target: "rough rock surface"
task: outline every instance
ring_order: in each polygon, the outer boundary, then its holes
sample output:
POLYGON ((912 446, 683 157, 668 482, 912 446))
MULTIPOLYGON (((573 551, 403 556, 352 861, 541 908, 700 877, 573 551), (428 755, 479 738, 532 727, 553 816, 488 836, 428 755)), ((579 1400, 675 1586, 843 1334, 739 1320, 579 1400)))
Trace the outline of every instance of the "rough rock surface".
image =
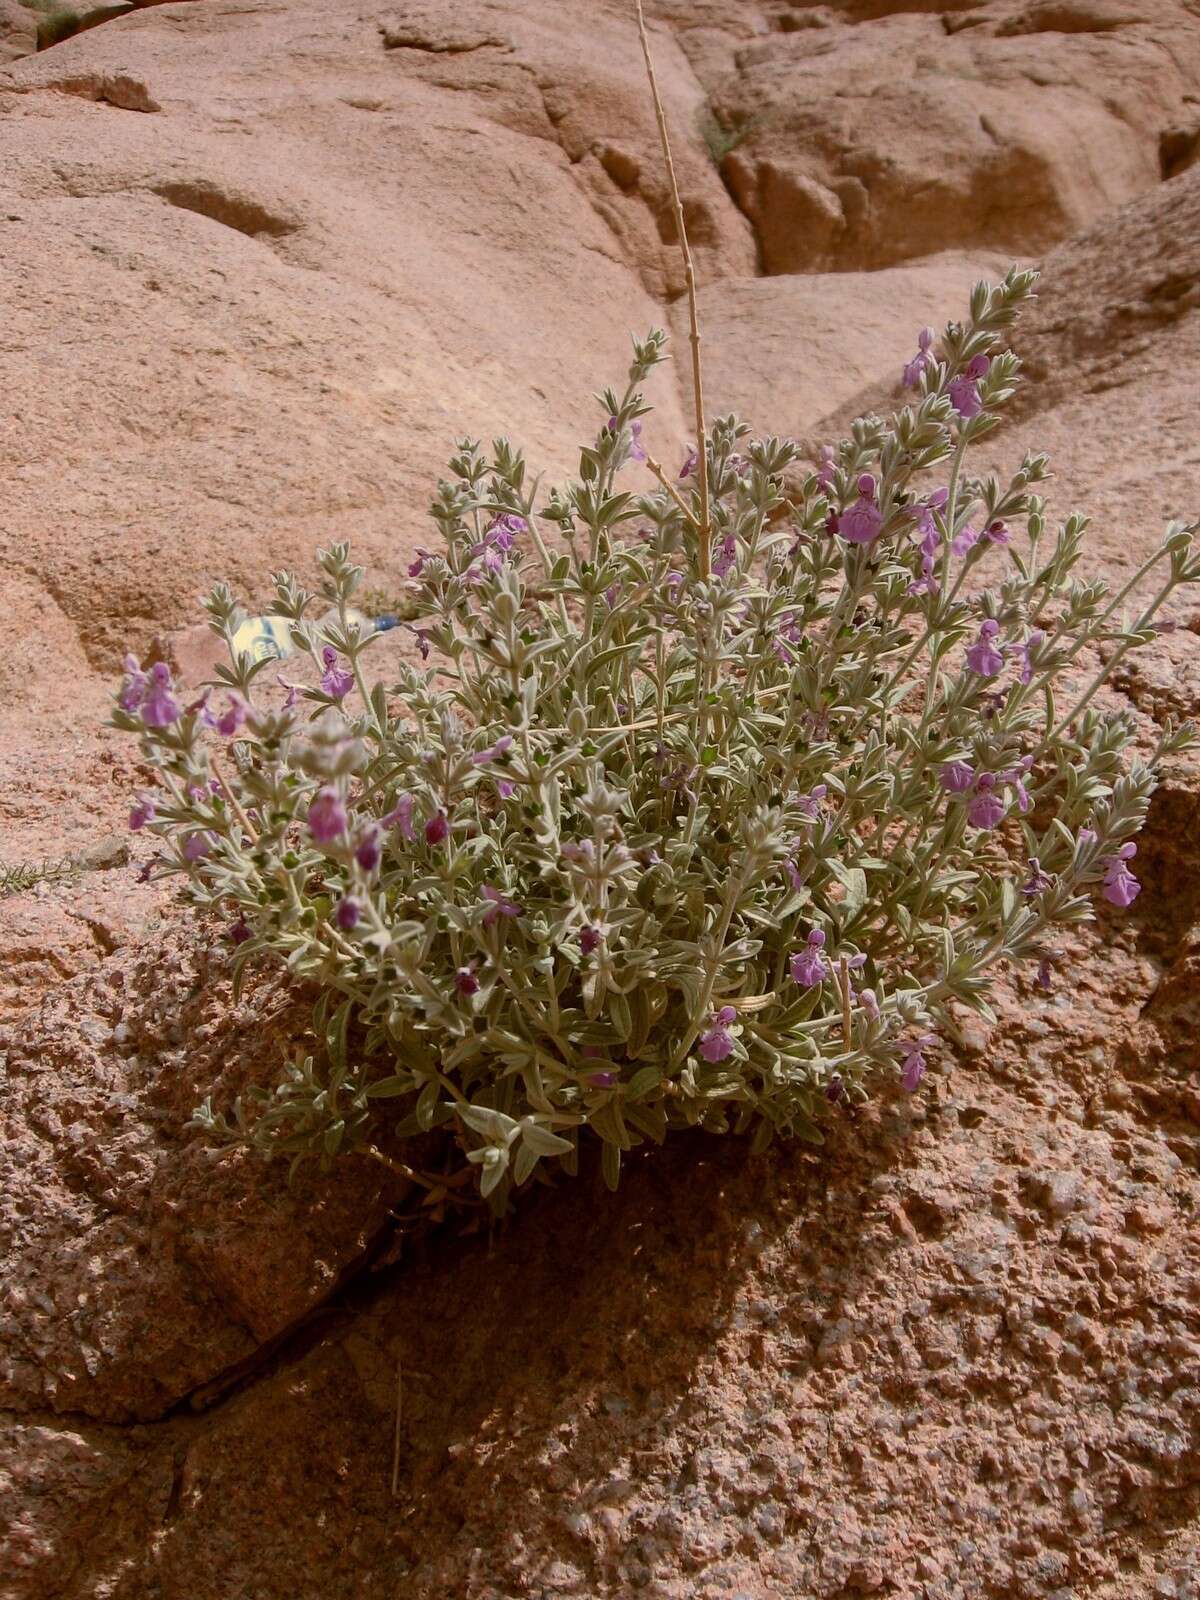
POLYGON ((725 158, 723 170, 734 195, 755 224, 767 273, 876 268, 950 247, 1002 247, 1013 252, 1043 251, 1115 205, 1151 188, 1178 163, 1190 160, 1200 84, 1200 16, 1186 0, 995 0, 979 5, 792 6, 771 19, 787 32, 735 46, 731 73, 718 77, 706 52, 711 98, 720 125, 745 137, 725 158))
MULTIPOLYGON (((383 1168, 350 1166, 289 1193, 282 1173, 212 1152, 184 1128, 197 1098, 262 1077, 294 1039, 302 1011, 269 977, 233 1004, 220 940, 180 932, 180 913, 119 854, 137 755, 96 728, 125 642, 198 671, 194 595, 223 575, 261 599, 266 572, 346 535, 397 592, 438 466, 456 435, 506 429, 553 471, 596 423, 589 393, 624 367, 627 332, 678 318, 679 268, 625 1, 189 0, 121 17, 0 71, 0 453, 6 640, 0 659, 0 862, 94 852, 95 870, 0 901, 0 1501, 0 1595, 24 1600, 575 1596, 805 1600, 1198 1600, 1200 1530, 1200 766, 1178 763, 1156 797, 1140 858, 1146 889, 1131 912, 1067 946, 1053 996, 1013 986, 992 1037, 970 1023, 927 1094, 841 1124, 822 1154, 689 1142, 633 1166, 614 1201, 587 1176, 532 1204, 492 1241, 439 1236, 374 1275, 364 1270, 402 1197, 383 1168), (398 1493, 391 1491, 400 1371, 398 1493)), ((1114 576, 1139 561, 1165 520, 1200 503, 1195 374, 1200 368, 1200 15, 1188 0, 742 0, 658 0, 649 6, 701 280, 711 402, 771 429, 826 439, 857 411, 890 405, 917 327, 955 314, 973 277, 1046 250, 1044 294, 1016 341, 1037 384, 990 447, 998 463, 1047 447, 1059 472, 1051 506, 1093 515, 1092 561, 1114 576)), ((1178 605, 1172 632, 1115 678, 1107 702, 1132 708, 1140 732, 1200 710, 1200 605, 1178 605)), ((668 373, 650 424, 664 456, 683 442, 687 406, 668 373)), ((0 0, 0 65, 28 49, 28 14, 0 0)))

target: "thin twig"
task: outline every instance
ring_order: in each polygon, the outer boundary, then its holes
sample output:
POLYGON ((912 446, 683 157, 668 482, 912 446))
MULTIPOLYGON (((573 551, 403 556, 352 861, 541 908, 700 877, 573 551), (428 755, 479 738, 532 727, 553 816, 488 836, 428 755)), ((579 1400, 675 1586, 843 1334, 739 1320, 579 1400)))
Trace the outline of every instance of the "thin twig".
POLYGON ((646 465, 665 491, 693 528, 699 531, 700 525, 698 519, 666 477, 660 463, 653 457, 647 454, 646 465))
POLYGON ((258 843, 258 834, 250 822, 247 815, 236 796, 228 784, 218 764, 215 754, 210 750, 208 757, 209 769, 218 782, 248 837, 252 845, 258 843))
POLYGON ((396 1399, 393 1450, 391 1492, 393 1499, 399 1497, 399 1486, 403 1382, 402 1357, 398 1355, 397 1366, 396 1399))
POLYGON ((708 580, 710 573, 711 523, 700 350, 700 337, 694 268, 689 246, 664 109, 657 85, 644 18, 642 0, 636 0, 638 28, 671 192, 680 247, 683 259, 688 300, 697 446, 697 470, 700 506, 698 526, 698 570, 701 580, 708 580))
POLYGON ((841 994, 843 1039, 844 1048, 848 1053, 852 1047, 850 970, 847 956, 841 956, 839 963, 839 985, 841 994))

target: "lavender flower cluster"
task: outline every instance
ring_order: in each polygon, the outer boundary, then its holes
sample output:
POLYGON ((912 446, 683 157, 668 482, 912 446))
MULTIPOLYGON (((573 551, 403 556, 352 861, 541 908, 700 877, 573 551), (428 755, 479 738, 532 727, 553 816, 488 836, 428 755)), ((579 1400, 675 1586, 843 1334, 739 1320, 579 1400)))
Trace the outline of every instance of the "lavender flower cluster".
POLYGON ((909 402, 887 422, 867 416, 808 470, 791 441, 757 438, 730 416, 665 471, 650 453, 642 384, 665 353, 661 332, 636 343, 627 387, 601 394, 598 427, 573 481, 543 493, 510 443, 461 441, 431 508, 442 541, 413 561, 415 661, 371 682, 364 665, 377 640, 350 612, 363 577, 342 544, 322 553, 319 596, 285 573, 275 578, 275 608, 313 664, 314 687, 299 688, 233 646, 244 615, 223 585, 207 604, 232 660, 200 698, 183 705, 165 668, 128 661, 113 722, 137 737, 157 783, 135 803, 130 825, 155 837, 154 871, 182 875, 193 903, 225 917, 235 967, 271 959, 319 987, 314 1046, 257 1096, 197 1115, 201 1127, 273 1151, 320 1156, 443 1127, 456 1136, 495 1206, 554 1162, 573 1171, 585 1129, 601 1140, 605 1175, 615 1186, 624 1150, 685 1126, 821 1141, 821 1120, 886 1076, 914 1092, 955 1005, 990 1015, 986 994, 997 967, 1031 961, 1048 984, 1056 929, 1091 918, 1094 894, 1127 908, 1139 891, 1133 859, 1160 760, 1187 744, 1191 730, 1166 728, 1148 760, 1126 760, 1130 720, 1095 709, 1095 696, 1126 653, 1154 637, 1153 619, 1176 585, 1200 581, 1193 526, 1177 525, 1117 594, 1076 576, 1086 523, 1075 516, 1051 534, 1040 494, 1047 460, 1028 454, 1007 482, 968 475, 967 451, 998 422, 1018 372, 1005 338, 1036 277, 1014 269, 1000 285, 976 287, 967 320, 921 336, 903 375, 909 402), (1150 598, 1125 607, 1153 574, 1150 598))

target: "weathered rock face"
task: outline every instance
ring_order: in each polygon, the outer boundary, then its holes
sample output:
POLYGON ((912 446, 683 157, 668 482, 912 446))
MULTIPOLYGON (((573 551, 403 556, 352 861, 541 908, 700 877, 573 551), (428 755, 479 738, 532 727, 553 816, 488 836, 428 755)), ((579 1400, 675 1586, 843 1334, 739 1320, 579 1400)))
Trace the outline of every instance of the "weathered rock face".
POLYGON ((1017 253, 1037 252, 1067 237, 1107 210, 1153 187, 1174 164, 1191 160, 1200 74, 1200 16, 1181 0, 995 0, 984 5, 831 7, 800 5, 774 12, 773 23, 790 30, 735 47, 730 72, 717 77, 711 47, 703 57, 714 108, 723 126, 746 135, 723 163, 731 190, 756 227, 766 273, 880 268, 947 248, 998 247, 1017 253))
POLYGON ((206 1148, 186 1127, 209 1083, 226 1099, 272 1074, 303 1035, 304 1005, 272 984, 233 1006, 218 938, 211 952, 169 937, 131 962, 120 958, 52 994, 18 1029, 0 1036, 5 1075, 0 1090, 0 1249, 6 1267, 0 1294, 0 1406, 19 1412, 65 1412, 109 1421, 155 1418, 247 1359, 330 1295, 347 1265, 361 1259, 401 1190, 385 1167, 362 1163, 289 1191, 286 1170, 206 1148))
POLYGON ((33 53, 37 47, 37 14, 17 0, 0 0, 0 67, 33 53))
MULTIPOLYGON (((371 1286, 363 1268, 400 1195, 383 1167, 345 1167, 288 1191, 283 1172, 214 1153, 184 1127, 197 1099, 263 1078, 303 1031, 304 1007, 268 977, 235 1006, 220 941, 181 934, 178 911, 110 847, 100 870, 0 902, 0 1398, 4 1600, 260 1596, 730 1596, 1192 1600, 1199 1568, 1196 1022, 1200 783, 1195 762, 1177 764, 1155 799, 1138 866, 1147 888, 1128 917, 1065 947, 1056 995, 1008 991, 996 1034, 965 1029, 953 1076, 838 1129, 823 1156, 688 1144, 633 1167, 615 1202, 581 1182, 533 1205, 491 1244, 443 1239, 371 1286), (390 1491, 400 1369, 399 1497, 390 1491)), ((0 462, 6 646, 0 653, 0 861, 110 846, 139 778, 135 754, 96 731, 121 649, 158 650, 197 672, 194 595, 222 575, 261 599, 268 570, 346 536, 396 593, 438 468, 456 436, 507 431, 554 471, 598 422, 590 390, 624 370, 629 332, 679 319, 680 275, 631 17, 626 2, 190 0, 119 18, 0 72, 0 462)), ((1197 511, 1200 239, 1196 6, 1168 0, 853 0, 837 5, 661 0, 648 7, 701 280, 710 405, 776 431, 829 438, 857 411, 891 405, 917 328, 958 314, 971 281, 1048 247, 1042 298, 1017 337, 1035 385, 990 447, 998 465, 1047 447, 1058 470, 1051 510, 1094 515, 1091 561, 1115 576, 1136 566, 1168 517, 1197 511)), ((1155 650, 1116 675, 1105 704, 1131 709, 1141 736, 1200 709, 1200 605, 1180 602, 1155 650)), ((665 456, 688 434, 686 398, 664 373, 649 424, 665 456)), ((28 11, 0 0, 0 59, 29 50, 28 11)))

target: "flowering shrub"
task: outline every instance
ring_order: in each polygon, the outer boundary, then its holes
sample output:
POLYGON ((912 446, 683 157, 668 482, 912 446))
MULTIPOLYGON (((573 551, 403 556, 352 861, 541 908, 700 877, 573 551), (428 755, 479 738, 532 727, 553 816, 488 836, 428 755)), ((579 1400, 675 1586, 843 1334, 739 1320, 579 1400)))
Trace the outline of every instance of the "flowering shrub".
MULTIPOLYGON (((602 1142, 604 1174, 615 1185, 623 1151, 683 1126, 821 1141, 821 1117, 890 1076, 912 1092, 955 1003, 989 1016, 986 992, 997 967, 1032 961, 1048 985, 1055 929, 1091 918, 1094 893, 1123 908, 1137 896, 1135 844, 1162 757, 1191 737, 1168 727, 1148 762, 1123 760, 1132 726, 1092 704, 1124 653, 1154 638, 1153 617, 1175 586, 1200 580, 1191 527, 1177 525, 1118 593, 1076 577, 1086 522, 1075 516, 1051 534, 1039 494, 1047 460, 1028 454, 1008 483, 968 475, 967 451, 998 422, 1019 367, 1003 340, 1036 276, 1013 270, 1001 285, 976 287, 967 321, 921 337, 903 376, 911 400, 889 423, 868 416, 806 471, 795 446, 723 417, 671 473, 647 457, 643 380, 664 355, 660 332, 635 345, 627 388, 600 395, 600 428, 581 453, 577 480, 543 494, 511 443, 461 441, 431 508, 441 542, 413 562, 420 662, 373 682, 366 669, 376 638, 349 616, 363 577, 343 544, 321 553, 319 598, 288 573, 275 577, 275 606, 320 683, 301 689, 237 650, 210 690, 185 706, 164 667, 128 661, 113 723, 137 737, 157 782, 135 805, 130 824, 156 838, 153 872, 182 876, 192 903, 224 916, 235 968, 270 959, 318 986, 316 1048, 270 1088, 228 1109, 200 1108, 199 1125, 266 1150, 325 1157, 374 1142, 388 1118, 397 1137, 443 1127, 457 1135, 495 1206, 547 1164, 573 1170, 585 1129, 602 1142), (1125 601, 1154 573, 1151 597, 1126 621, 1125 601)), ((213 626, 229 643, 245 617, 222 584, 206 604, 213 626)))

